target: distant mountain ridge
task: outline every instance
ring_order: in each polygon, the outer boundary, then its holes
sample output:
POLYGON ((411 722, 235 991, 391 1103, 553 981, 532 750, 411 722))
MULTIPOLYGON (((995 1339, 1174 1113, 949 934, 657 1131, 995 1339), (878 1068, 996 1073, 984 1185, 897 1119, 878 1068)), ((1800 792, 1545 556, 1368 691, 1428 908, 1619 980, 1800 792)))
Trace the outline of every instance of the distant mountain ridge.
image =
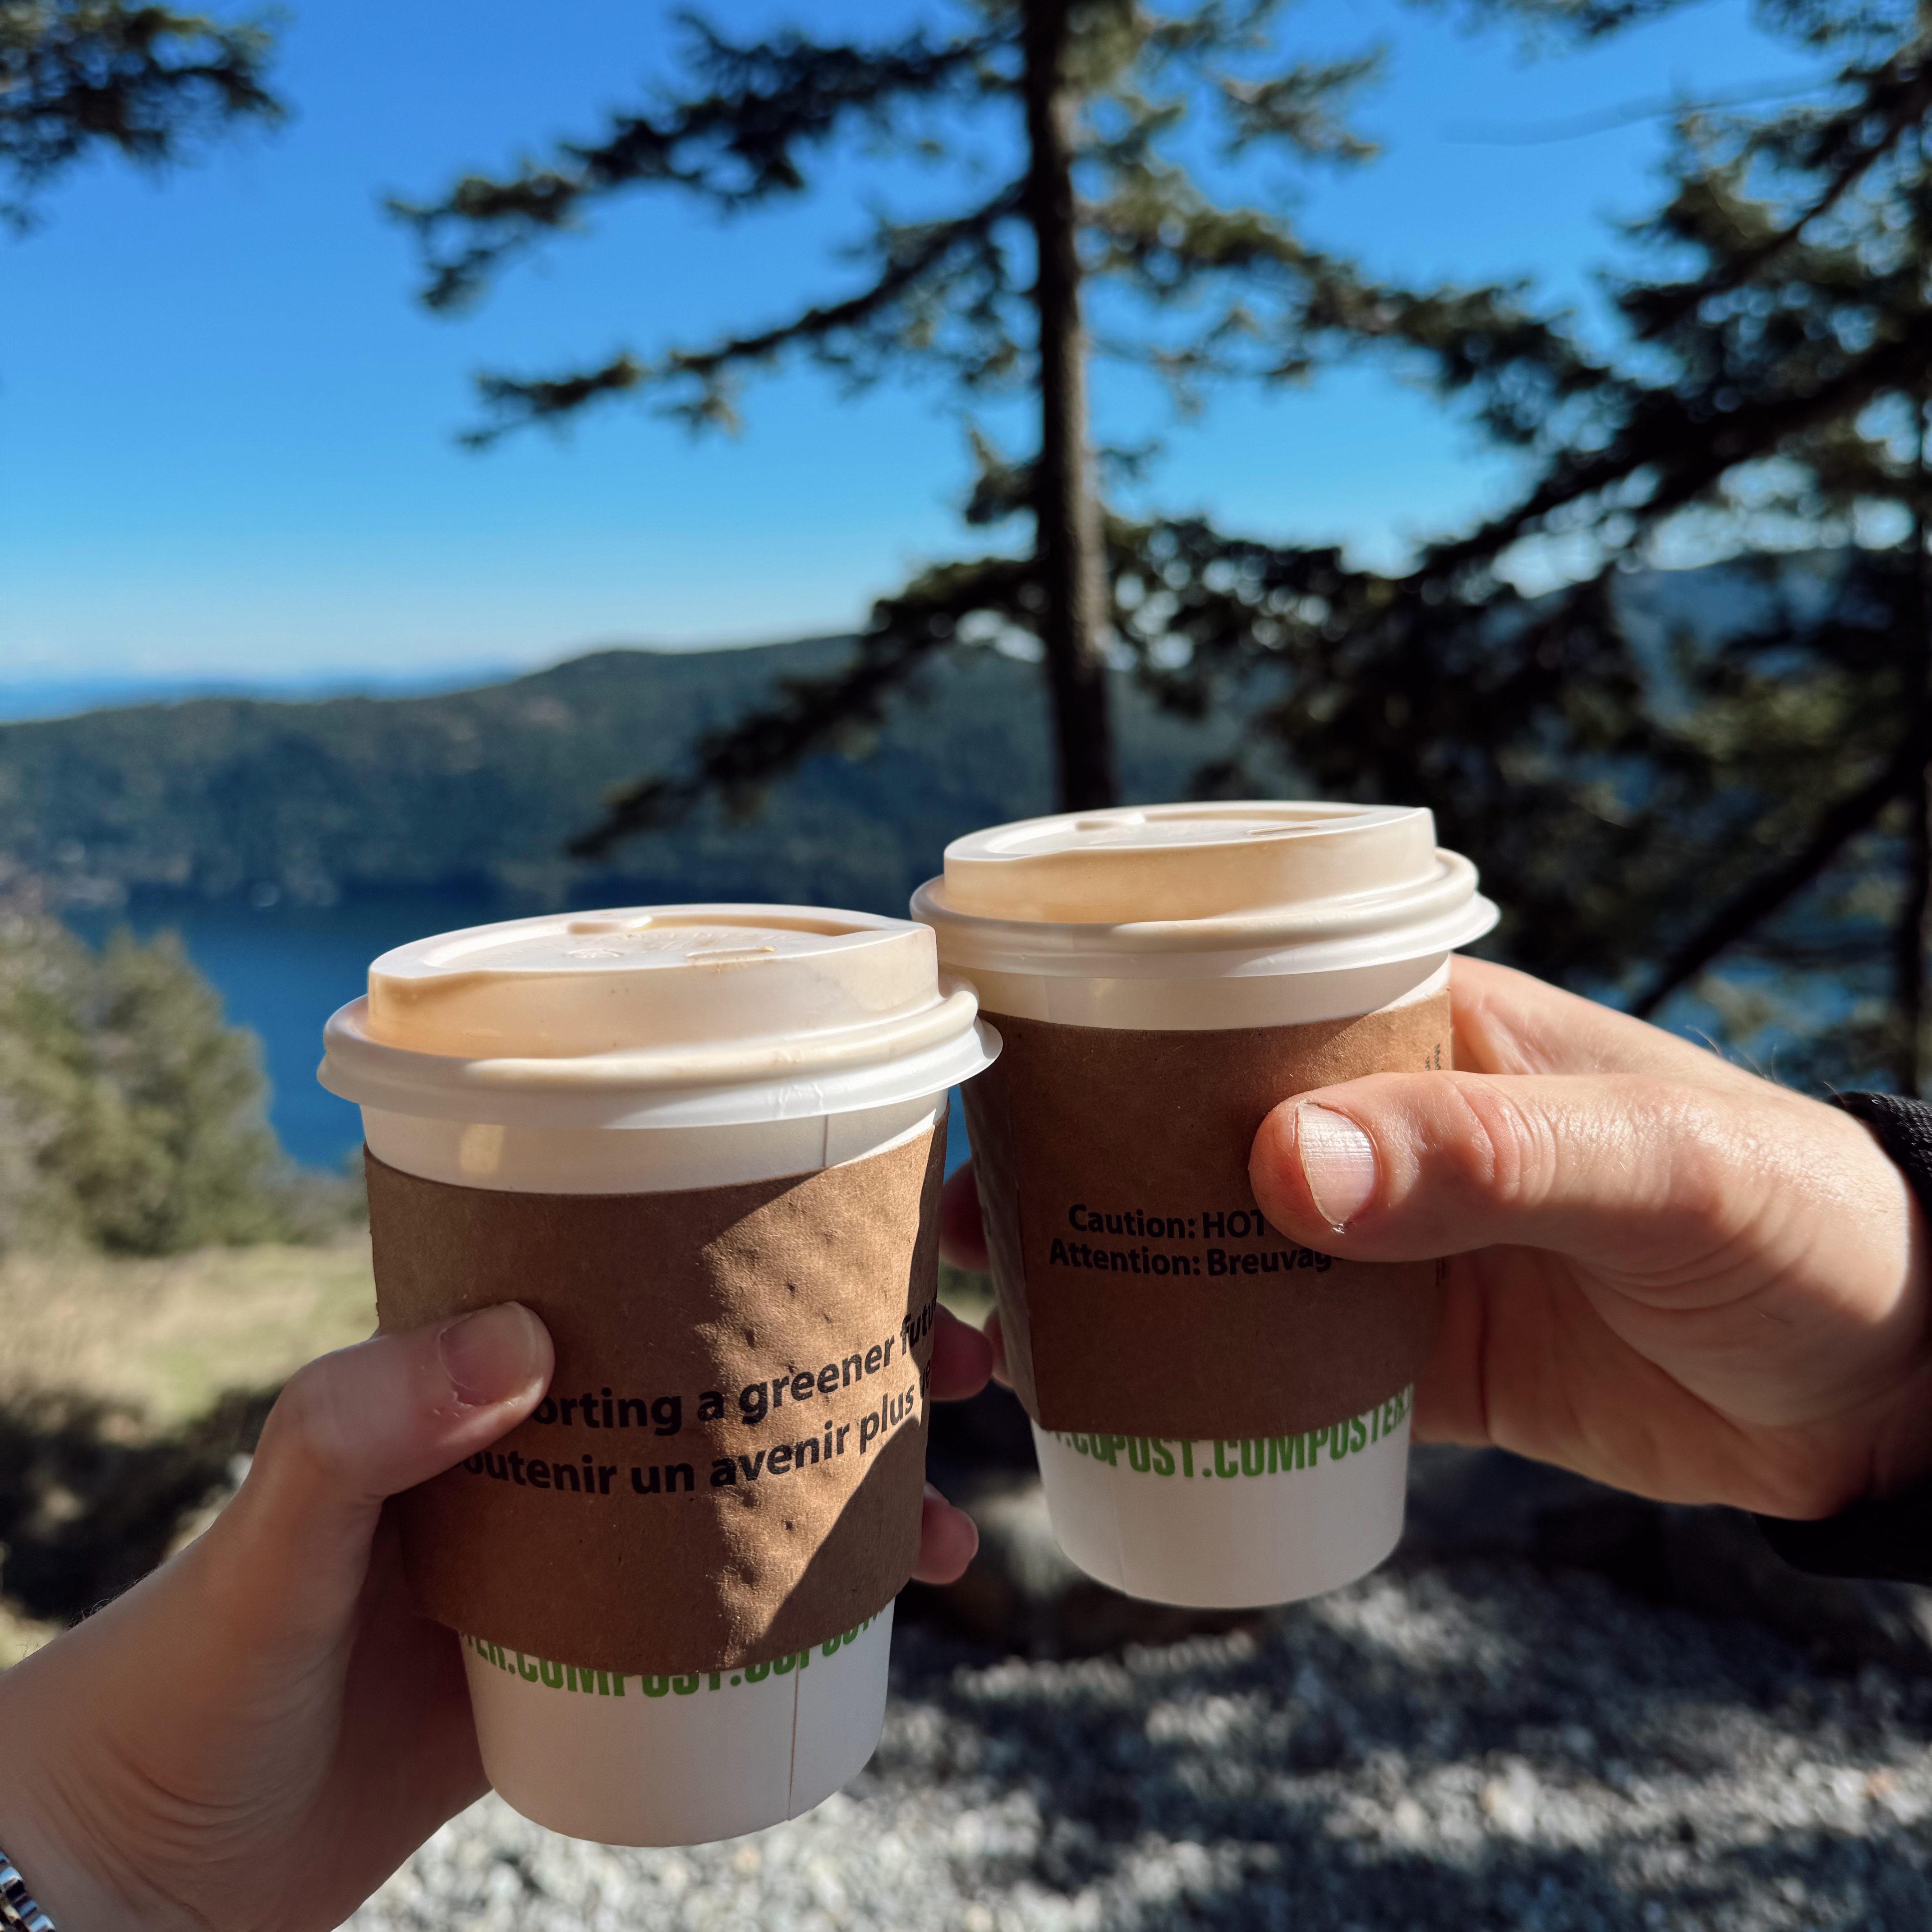
MULTIPOLYGON (((676 769, 700 732, 735 719, 788 678, 830 670, 850 646, 837 637, 698 652, 601 650, 529 674, 457 691, 291 700, 215 695, 0 724, 0 891, 21 870, 46 880, 52 903, 110 907, 130 894, 328 904, 359 894, 451 889, 520 906, 687 898, 778 898, 897 911, 952 838, 978 826, 1052 810, 1053 793, 1042 681, 1036 666, 982 649, 933 664, 880 728, 776 784, 754 822, 734 825, 711 807, 677 832, 630 841, 601 869, 566 859, 566 842, 595 821, 607 794, 646 773, 676 769)), ((1821 597, 1844 560, 1821 551, 1622 576, 1615 590, 1638 656, 1665 690, 1675 641, 1702 649, 1762 618, 1778 599, 1821 597)), ((1202 765, 1228 752, 1241 728, 1237 706, 1203 724, 1162 714, 1130 677, 1114 681, 1124 796, 1142 802, 1189 796, 1202 765)))
MULTIPOLYGON (((951 838, 977 825, 1052 809, 1051 767, 1040 676, 1034 666, 982 650, 936 665, 855 755, 818 757, 776 787, 758 820, 737 826, 707 808, 685 831, 632 841, 601 870, 565 858, 565 842, 595 820, 606 794, 648 772, 674 767, 700 732, 735 718, 786 678, 825 671, 842 662, 848 640, 823 638, 774 646, 697 652, 604 650, 502 683, 416 697, 338 696, 299 702, 214 696, 0 724, 0 867, 46 879, 57 902, 104 904, 128 894, 269 898, 326 904, 348 895, 458 886, 528 904, 693 897, 778 898, 897 911, 951 838)), ((1199 764, 1225 748, 1229 734, 1166 717, 1123 678, 1118 706, 1124 788, 1135 799, 1184 796, 1199 764)))
POLYGON ((173 676, 123 674, 0 678, 0 723, 66 718, 99 710, 182 702, 206 697, 272 701, 307 701, 346 694, 399 697, 430 694, 504 680, 522 674, 514 664, 478 660, 430 671, 342 671, 280 677, 236 676, 211 673, 173 676))

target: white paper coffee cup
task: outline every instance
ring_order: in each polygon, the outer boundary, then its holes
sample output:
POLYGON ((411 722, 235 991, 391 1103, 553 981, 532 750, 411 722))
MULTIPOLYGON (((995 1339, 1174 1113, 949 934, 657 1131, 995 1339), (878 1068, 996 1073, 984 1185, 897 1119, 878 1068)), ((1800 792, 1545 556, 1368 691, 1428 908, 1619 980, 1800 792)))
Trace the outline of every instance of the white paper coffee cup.
MULTIPOLYGON (((1380 1015, 1399 1031, 1406 1010, 1440 1011, 1450 952, 1486 931, 1496 917, 1467 861, 1435 847, 1432 815, 1420 809, 1267 801, 1118 809, 1026 821, 976 832, 946 848, 944 874, 914 895, 912 912, 936 931, 942 965, 972 982, 990 1018, 1145 1036, 1252 1037, 1248 1029, 1311 1028, 1380 1015)), ((1055 1538, 1070 1559, 1100 1580, 1142 1598, 1184 1605, 1235 1608, 1291 1600, 1337 1587, 1373 1568, 1399 1540, 1403 1520, 1411 1390, 1400 1385, 1294 1430, 1260 1434, 1250 1425, 1158 1438, 1132 1413, 1108 1414, 1100 1428, 1034 1425, 1034 1438, 1055 1538)), ((1240 1204, 1187 1214, 1172 1239, 1136 1242, 1133 1205, 1102 1240, 1077 1246, 1095 1211, 1076 1207, 1064 1238, 1075 1258, 1189 1275, 1176 1306, 1208 1306, 1215 1268, 1234 1268, 1264 1225, 1249 1193, 1240 1204)), ((1099 1320, 1117 1278, 1072 1280, 1099 1320)), ((1326 1270, 1329 1258, 1301 1250, 1296 1258, 1326 1270)))
MULTIPOLYGON (((370 1152, 400 1173, 454 1187, 539 1195, 645 1196, 811 1174, 869 1159, 929 1136, 944 1120, 947 1088, 988 1064, 998 1038, 977 1023, 973 994, 937 974, 929 934, 912 923, 820 908, 709 905, 626 909, 514 921, 418 940, 374 962, 370 993, 329 1021, 322 1084, 361 1106, 370 1152)), ((802 1648, 714 1672, 623 1675, 508 1648, 489 1629, 462 1632, 466 1670, 486 1774, 506 1800, 533 1820, 566 1834, 627 1845, 693 1844, 737 1835, 800 1815, 851 1778, 874 1750, 883 1722, 892 1606, 802 1648)))

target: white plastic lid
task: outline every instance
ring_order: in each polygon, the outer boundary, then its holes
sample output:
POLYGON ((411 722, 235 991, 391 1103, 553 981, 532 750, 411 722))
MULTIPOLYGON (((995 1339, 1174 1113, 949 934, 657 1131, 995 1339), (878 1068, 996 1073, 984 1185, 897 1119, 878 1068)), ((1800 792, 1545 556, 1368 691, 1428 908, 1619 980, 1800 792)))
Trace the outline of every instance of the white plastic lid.
POLYGON ((740 1124, 890 1104, 938 1092, 988 1064, 998 1040, 978 1024, 972 989, 939 974, 932 932, 912 922, 821 908, 727 904, 640 908, 524 919, 432 936, 386 952, 370 966, 368 993, 328 1021, 320 1079, 330 1090, 360 1103, 431 1116, 492 1120, 483 1096, 513 1100, 515 1120, 535 1125, 740 1124))
POLYGON ((1021 821, 974 832, 946 847, 944 874, 914 894, 913 915, 936 929, 944 962, 958 969, 1106 976, 1330 970, 1430 956, 1468 943, 1495 924, 1496 910, 1476 892, 1477 874, 1467 860, 1436 846, 1432 815, 1426 808, 1269 800, 1120 808, 1021 821))

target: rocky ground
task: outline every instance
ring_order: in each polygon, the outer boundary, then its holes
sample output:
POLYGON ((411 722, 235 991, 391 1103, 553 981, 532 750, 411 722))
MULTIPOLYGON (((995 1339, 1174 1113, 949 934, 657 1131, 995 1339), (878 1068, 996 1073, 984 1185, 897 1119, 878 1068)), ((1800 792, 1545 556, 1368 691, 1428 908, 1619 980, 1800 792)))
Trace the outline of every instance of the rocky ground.
MULTIPOLYGON (((1004 1395, 936 1411, 932 1470, 982 1522, 982 1555, 960 1586, 901 1600, 894 1695, 882 1749, 860 1780, 806 1819, 737 1843, 676 1852, 616 1851, 550 1836, 489 1799, 446 1828, 350 1922, 354 1932, 664 1932, 688 1928, 1018 1932, 1018 1928, 1294 1928, 1297 1932, 1929 1932, 1932 1912, 1932 1593, 1797 1578, 1731 1513, 1657 1508, 1496 1454, 1418 1454, 1403 1551, 1375 1578, 1320 1602, 1259 1618, 1203 1618, 1135 1604, 1072 1573, 1048 1537, 1023 1417, 1004 1395)), ((206 1519, 232 1488, 278 1379, 308 1354, 367 1329, 367 1258, 350 1244, 148 1264, 8 1262, 0 1271, 2 1354, 32 1376, 0 1385, 0 1666, 134 1578, 206 1519)))
MULTIPOLYGON (((614 1850, 555 1838, 489 1799, 450 1826, 350 1922, 359 1932, 615 1932, 615 1928, 1024 1932, 1186 1926, 1307 1932, 1924 1932, 1932 1918, 1932 1597, 1900 1589, 1806 1583, 1776 1565, 1745 1522, 1723 1513, 1657 1510, 1503 1458, 1431 1451, 1420 1457, 1405 1551, 1378 1576, 1321 1601, 1206 1632, 1084 1585, 1054 1557, 1037 1496, 1016 1466, 981 1486, 988 1545, 970 1588, 904 1602, 885 1742, 862 1778, 808 1817, 736 1843, 680 1852, 614 1850)), ((1010 1423, 992 1406, 980 1423, 997 1435, 1010 1423)))
POLYGON ((1868 1663, 1852 1676, 1822 1671, 1787 1640, 1638 1600, 1598 1576, 1470 1560, 1398 1568, 1252 1628, 1087 1659, 991 1659, 915 1626, 904 1634, 885 1743, 861 1780, 807 1818, 734 1844, 680 1851, 613 1851, 549 1835, 490 1799, 449 1826, 350 1922, 356 1932, 615 1932, 616 1928, 928 1928, 970 1932, 1177 1927, 1607 1932, 1660 1927, 1713 1932, 1919 1932, 1932 1922, 1932 1681, 1868 1663))

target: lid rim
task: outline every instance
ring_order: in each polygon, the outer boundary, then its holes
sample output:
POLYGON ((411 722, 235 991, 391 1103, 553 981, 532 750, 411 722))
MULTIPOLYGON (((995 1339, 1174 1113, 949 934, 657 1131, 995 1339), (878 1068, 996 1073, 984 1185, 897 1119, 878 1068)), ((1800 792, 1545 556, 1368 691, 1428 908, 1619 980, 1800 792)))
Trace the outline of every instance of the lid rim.
POLYGON ((791 1077, 676 1088, 465 1086, 383 1076, 410 1070, 374 1065, 346 1070, 326 1054, 316 1072, 325 1089, 355 1104, 414 1117, 526 1126, 534 1129, 676 1129, 742 1126, 860 1112, 938 1096, 992 1065, 1004 1044, 995 1028, 975 1016, 966 1028, 920 1051, 891 1059, 824 1070, 794 1069, 791 1077))
POLYGON ((1300 945, 1381 938, 1399 946, 1410 935, 1451 921, 1465 909, 1488 908, 1480 931, 1494 923, 1496 909, 1478 893, 1477 868, 1460 854, 1438 847, 1432 876, 1393 887, 1263 908, 1243 907, 1222 914, 1144 922, 1074 922, 1006 917, 957 910, 945 902, 944 874, 926 881, 911 896, 911 916, 932 928, 942 945, 942 964, 960 970, 964 956, 992 949, 1052 957, 1070 955, 1139 956, 1288 949, 1300 945))
POLYGON ((1501 914, 1492 902, 1477 896, 1456 915, 1418 923, 1397 935, 1357 934, 1310 938, 1290 943, 1266 939, 1258 943, 1136 951, 1026 950, 986 937, 980 944, 952 944, 952 934, 940 928, 944 961, 950 969, 968 977, 992 972, 1046 978, 1207 981, 1357 970, 1452 952, 1472 944, 1494 928, 1501 914))
POLYGON ((773 1071, 886 1063, 964 1032, 976 1010, 976 997, 970 987, 950 976, 934 1004, 916 1012, 817 1035, 781 1046, 767 1044, 705 1048, 625 1048, 582 1054, 466 1056, 393 1046, 367 1030, 368 995, 346 1004, 324 1024, 325 1051, 352 1067, 358 1064, 410 1069, 424 1084, 467 1090, 482 1089, 577 1091, 589 1088, 643 1089, 748 1083, 770 1078, 773 1071))

